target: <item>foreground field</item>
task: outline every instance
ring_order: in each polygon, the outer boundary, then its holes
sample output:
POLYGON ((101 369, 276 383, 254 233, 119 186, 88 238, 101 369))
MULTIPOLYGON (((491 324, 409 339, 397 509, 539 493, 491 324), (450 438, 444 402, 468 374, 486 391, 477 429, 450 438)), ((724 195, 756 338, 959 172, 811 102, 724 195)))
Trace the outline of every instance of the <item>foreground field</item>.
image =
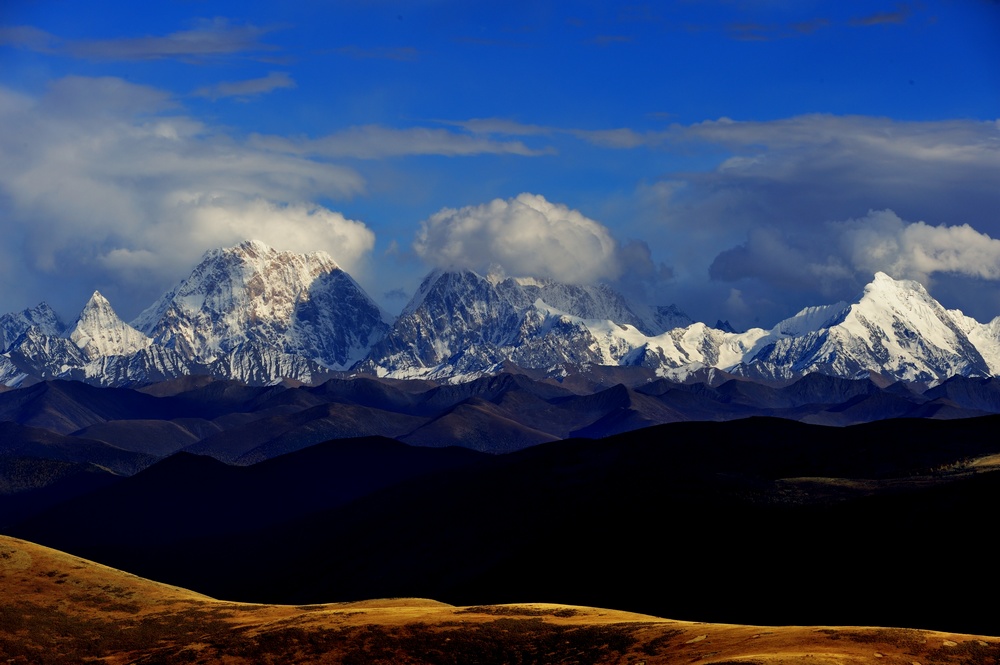
POLYGON ((843 627, 761 627, 682 622, 602 609, 538 603, 459 607, 424 599, 398 599, 300 606, 242 604, 220 601, 176 587, 161 584, 21 540, 0 536, 0 660, 10 663, 334 663, 338 664, 461 663, 626 663, 652 665, 660 663, 865 663, 995 663, 1000 657, 1000 639, 921 630, 843 627))

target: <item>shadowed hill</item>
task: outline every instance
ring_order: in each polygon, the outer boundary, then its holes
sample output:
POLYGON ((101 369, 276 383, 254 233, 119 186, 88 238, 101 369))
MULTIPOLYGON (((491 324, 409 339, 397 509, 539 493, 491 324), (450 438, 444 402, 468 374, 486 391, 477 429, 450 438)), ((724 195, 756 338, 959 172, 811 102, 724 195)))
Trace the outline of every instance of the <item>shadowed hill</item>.
POLYGON ((338 506, 399 482, 444 469, 475 467, 483 456, 465 449, 420 449, 380 437, 330 441, 248 467, 230 466, 209 457, 180 452, 117 484, 34 518, 20 531, 50 543, 53 538, 73 550, 80 548, 143 550, 184 540, 237 533, 298 519, 338 506), (94 520, 93 515, 104 515, 106 519, 94 520))
POLYGON ((398 444, 377 440, 352 442, 366 462, 356 464, 320 446, 239 470, 180 455, 104 492, 25 523, 12 533, 216 596, 268 602, 315 602, 387 596, 435 597, 451 603, 512 602, 538 596, 575 604, 606 606, 691 620, 754 623, 876 624, 1000 634, 997 618, 977 610, 979 598, 1000 592, 992 576, 979 576, 975 585, 929 583, 927 571, 990 570, 993 562, 989 524, 1000 497, 999 444, 994 435, 1000 416, 953 421, 895 420, 840 429, 767 418, 715 423, 674 423, 598 440, 556 440, 503 456, 477 456, 469 451, 406 448, 407 464, 426 470, 353 493, 349 502, 301 500, 311 482, 333 486, 372 473, 386 478, 398 444), (450 469, 429 457, 435 453, 466 456, 450 469), (273 513, 251 493, 256 492, 283 508, 273 513), (91 516, 110 512, 120 519, 95 522, 91 516), (873 591, 892 601, 866 603, 873 591), (194 464, 206 473, 176 472, 194 464), (243 485, 225 479, 229 475, 247 479, 243 485), (775 597, 793 599, 786 603, 762 602, 775 597))

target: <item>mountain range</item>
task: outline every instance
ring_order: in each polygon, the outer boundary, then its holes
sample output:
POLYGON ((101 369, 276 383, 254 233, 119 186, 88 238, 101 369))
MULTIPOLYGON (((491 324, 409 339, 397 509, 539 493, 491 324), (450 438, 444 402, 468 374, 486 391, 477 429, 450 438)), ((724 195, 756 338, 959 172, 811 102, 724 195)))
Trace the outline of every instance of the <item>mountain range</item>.
POLYGON ((253 239, 230 248, 209 251, 191 273, 128 324, 120 318, 106 298, 96 291, 72 324, 65 326, 47 304, 0 316, 0 385, 16 388, 51 379, 72 379, 103 386, 140 386, 183 376, 204 375, 261 386, 285 379, 318 385, 329 378, 360 375, 459 382, 515 369, 558 380, 619 369, 677 381, 714 381, 713 376, 736 376, 783 384, 814 372, 847 378, 881 377, 883 381, 938 383, 952 376, 987 377, 1000 373, 1000 317, 983 324, 957 310, 947 310, 918 283, 878 273, 855 302, 806 308, 768 330, 757 328, 738 333, 721 322, 714 327, 692 320, 674 306, 636 305, 606 285, 579 285, 466 270, 436 270, 429 274, 397 318, 386 314, 328 254, 281 252, 253 239))
POLYGON ((328 255, 283 252, 251 241, 209 252, 191 273, 128 324, 98 292, 68 326, 46 305, 0 317, 0 531, 227 600, 295 604, 406 596, 431 597, 459 605, 549 599, 703 621, 756 624, 874 624, 999 634, 995 616, 980 611, 981 598, 995 596, 988 523, 1000 492, 1000 446, 994 436, 1000 414, 1000 318, 985 324, 938 304, 920 284, 878 273, 855 301, 808 308, 771 328, 742 331, 692 321, 674 306, 638 306, 610 288, 470 271, 433 271, 398 317, 388 316, 328 255), (952 581, 955 570, 969 571, 972 582, 952 581))

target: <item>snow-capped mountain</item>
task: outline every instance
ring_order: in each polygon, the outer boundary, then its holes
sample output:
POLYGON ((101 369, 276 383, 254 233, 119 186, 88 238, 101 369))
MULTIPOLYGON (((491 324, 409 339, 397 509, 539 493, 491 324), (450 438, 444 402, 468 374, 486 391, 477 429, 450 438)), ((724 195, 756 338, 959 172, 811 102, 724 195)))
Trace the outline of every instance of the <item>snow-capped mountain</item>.
POLYGON ((317 383, 339 371, 402 378, 425 378, 460 381, 518 366, 558 377, 600 366, 645 368, 643 372, 678 381, 717 371, 760 379, 786 381, 814 372, 850 378, 879 374, 904 381, 939 382, 953 376, 990 376, 1000 374, 1000 317, 984 325, 956 310, 945 310, 919 283, 877 274, 856 301, 806 308, 768 330, 757 328, 737 333, 722 322, 714 327, 692 321, 673 306, 638 306, 605 285, 585 286, 491 273, 434 270, 394 323, 327 254, 280 252, 254 240, 234 247, 209 251, 192 272, 128 325, 119 318, 108 301, 96 291, 71 326, 65 329, 48 305, 0 317, 0 338, 6 346, 0 357, 0 382, 10 387, 50 378, 71 378, 102 385, 136 385, 189 374, 205 374, 263 385, 285 378, 317 383))
POLYGON ((434 377, 475 376, 494 371, 508 361, 524 367, 543 369, 596 364, 617 364, 620 354, 606 347, 622 347, 621 343, 586 325, 585 321, 607 321, 617 328, 633 330, 639 336, 657 334, 679 323, 688 324, 692 321, 674 307, 653 308, 637 306, 605 285, 589 286, 564 284, 548 280, 509 277, 493 274, 483 276, 471 271, 435 271, 427 276, 386 337, 375 346, 362 367, 388 377, 434 377))
MULTIPOLYGON (((993 372, 969 334, 974 331, 984 350, 993 355, 995 348, 980 331, 980 324, 971 325, 959 311, 946 311, 917 281, 895 280, 884 273, 877 273, 858 302, 844 308, 831 319, 815 328, 806 322, 799 328, 773 341, 756 353, 740 368, 750 375, 788 378, 816 371, 847 377, 858 377, 873 373, 882 373, 905 381, 939 381, 954 375, 987 376, 993 372)), ((837 307, 832 307, 811 319, 816 322, 837 307)))
POLYGON ((0 316, 0 353, 7 351, 30 327, 35 327, 42 333, 46 335, 58 335, 62 333, 65 327, 56 314, 47 303, 43 302, 33 308, 24 310, 20 312, 8 313, 0 316))
POLYGON ((0 382, 14 386, 28 379, 74 378, 104 385, 131 385, 189 374, 206 374, 263 384, 286 377, 311 382, 358 363, 389 328, 386 315, 326 253, 299 254, 279 251, 257 241, 247 241, 235 247, 210 251, 186 278, 135 319, 132 326, 122 321, 102 294, 95 292, 71 327, 64 330, 47 305, 3 317, 3 334, 14 338, 0 362, 0 382))
POLYGON ((276 353, 306 358, 325 367, 338 370, 348 368, 365 356, 372 344, 380 339, 388 328, 386 316, 354 280, 324 252, 304 254, 277 251, 258 241, 246 241, 235 247, 210 251, 187 277, 134 320, 133 325, 154 339, 157 344, 174 349, 184 358, 204 363, 213 363, 248 344, 257 349, 256 354, 276 353))
POLYGON ((766 330, 758 328, 739 333, 694 322, 659 333, 622 298, 592 298, 593 292, 560 285, 539 288, 530 280, 493 280, 467 272, 431 274, 381 345, 376 346, 368 362, 379 374, 395 377, 465 377, 493 371, 507 362, 557 374, 597 365, 644 366, 663 377, 681 380, 708 368, 765 380, 788 380, 814 372, 853 378, 879 373, 899 380, 933 382, 955 375, 990 376, 1000 368, 1000 318, 983 325, 955 310, 947 311, 918 283, 878 273, 856 302, 810 307, 766 330))
POLYGON ((970 317, 966 316, 959 310, 949 310, 949 313, 979 352, 989 368, 989 375, 1000 375, 1000 315, 989 322, 982 324, 970 317))
POLYGON ((697 324, 648 340, 648 348, 658 357, 660 375, 680 378, 703 365, 761 379, 789 379, 817 372, 853 379, 879 373, 898 380, 934 382, 953 376, 988 376, 996 373, 1000 354, 1000 320, 983 325, 955 310, 945 310, 917 281, 895 280, 883 273, 877 273, 857 302, 806 308, 768 330, 754 329, 739 334, 709 329, 697 324))
POLYGON ((103 295, 95 291, 72 326, 63 335, 69 339, 82 351, 88 360, 93 360, 101 357, 130 355, 148 347, 152 343, 151 339, 119 318, 109 302, 103 295))
POLYGON ((12 386, 20 385, 25 379, 44 379, 59 378, 75 368, 81 368, 87 364, 86 354, 70 340, 58 335, 47 335, 41 328, 33 326, 25 331, 4 355, 11 362, 0 379, 5 385, 12 386))

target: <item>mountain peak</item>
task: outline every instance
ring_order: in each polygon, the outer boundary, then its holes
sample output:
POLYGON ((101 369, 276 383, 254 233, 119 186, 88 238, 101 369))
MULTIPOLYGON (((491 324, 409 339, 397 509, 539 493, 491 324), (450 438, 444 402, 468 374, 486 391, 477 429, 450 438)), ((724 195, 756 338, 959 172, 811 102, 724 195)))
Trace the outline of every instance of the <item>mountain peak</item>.
POLYGON ((246 240, 232 247, 208 251, 190 274, 152 306, 139 315, 133 324, 154 338, 158 344, 173 348, 187 358, 201 362, 212 362, 247 344, 279 353, 303 356, 332 368, 343 369, 357 361, 386 328, 381 310, 326 252, 299 253, 277 250, 258 240, 246 240))
POLYGON ((20 312, 12 312, 0 316, 0 353, 6 352, 21 335, 30 328, 37 327, 43 335, 58 336, 64 331, 65 327, 57 315, 47 303, 43 301, 33 308, 25 309, 20 312))
MULTIPOLYGON (((866 287, 860 299, 832 318, 815 326, 799 326, 780 324, 775 330, 789 336, 765 352, 772 362, 796 358, 792 364, 796 372, 826 371, 843 376, 856 376, 876 372, 911 381, 939 380, 955 374, 972 375, 989 374, 989 369, 984 359, 954 316, 943 308, 919 282, 893 278, 880 271, 866 287)), ((808 308, 793 318, 818 322, 837 306, 825 308, 808 308)))
POLYGON ((276 260, 288 262, 304 259, 314 261, 322 265, 324 269, 330 271, 340 269, 340 267, 328 253, 321 250, 305 253, 300 253, 288 250, 279 250, 257 239, 247 239, 233 246, 209 251, 203 258, 202 262, 214 256, 232 256, 244 261, 271 261, 276 260))
POLYGON ((86 312, 89 310, 100 309, 110 309, 111 307, 110 302, 97 290, 95 290, 85 305, 83 311, 86 312))
POLYGON ((915 292, 929 298, 930 297, 924 286, 919 281, 904 279, 896 279, 881 271, 875 273, 873 280, 865 287, 864 292, 866 295, 872 293, 899 292, 915 292))
POLYGON ((72 326, 66 331, 65 336, 84 352, 88 359, 110 356, 126 355, 145 348, 151 344, 152 340, 120 319, 108 300, 99 291, 95 290, 72 326))
POLYGON ((277 251, 272 247, 261 241, 256 239, 246 239, 240 243, 235 247, 245 251, 255 251, 265 253, 277 251))

